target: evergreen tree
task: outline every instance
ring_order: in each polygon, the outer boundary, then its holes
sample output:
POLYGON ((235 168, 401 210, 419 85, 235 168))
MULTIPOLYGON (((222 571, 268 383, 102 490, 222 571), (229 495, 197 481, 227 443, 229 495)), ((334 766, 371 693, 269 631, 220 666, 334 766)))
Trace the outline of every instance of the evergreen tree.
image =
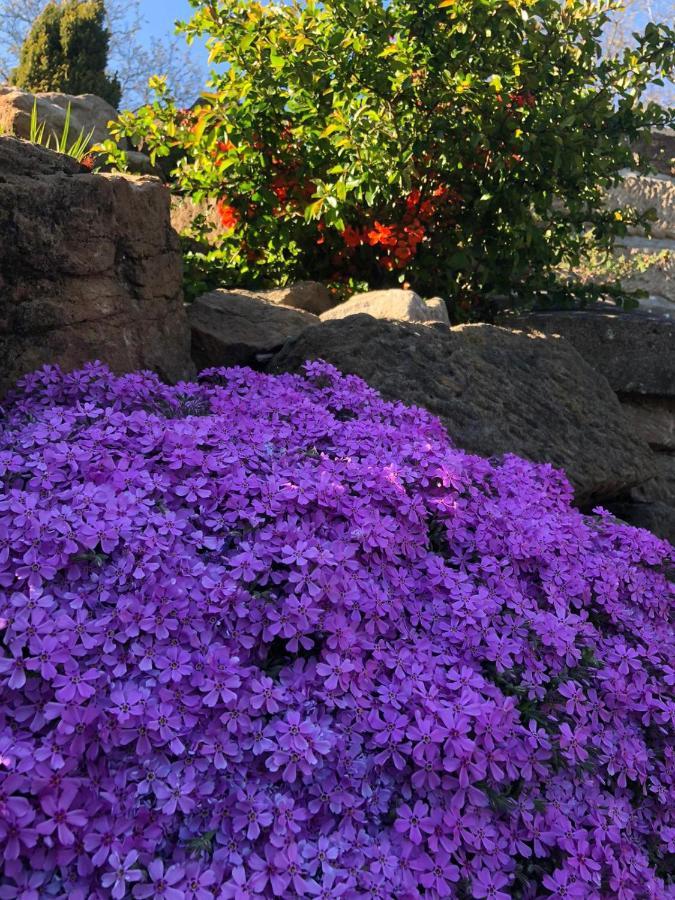
POLYGON ((22 89, 33 91, 55 91, 71 94, 94 93, 117 107, 122 90, 117 77, 106 74, 109 42, 109 34, 104 24, 105 12, 103 0, 64 0, 60 3, 50 2, 35 22, 21 50, 19 65, 12 74, 12 82, 22 89))

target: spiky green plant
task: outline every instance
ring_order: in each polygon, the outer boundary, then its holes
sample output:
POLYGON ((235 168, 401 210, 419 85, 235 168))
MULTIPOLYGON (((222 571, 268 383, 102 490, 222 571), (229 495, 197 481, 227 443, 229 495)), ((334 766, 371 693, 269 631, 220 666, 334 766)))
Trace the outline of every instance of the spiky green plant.
POLYGON ((31 116, 30 127, 30 141, 74 158, 79 162, 85 156, 92 140, 94 129, 92 129, 86 134, 83 128, 75 140, 69 143, 69 138, 71 118, 71 104, 67 105, 64 123, 60 136, 51 132, 46 133, 46 122, 39 122, 37 106, 37 100, 34 100, 31 116))

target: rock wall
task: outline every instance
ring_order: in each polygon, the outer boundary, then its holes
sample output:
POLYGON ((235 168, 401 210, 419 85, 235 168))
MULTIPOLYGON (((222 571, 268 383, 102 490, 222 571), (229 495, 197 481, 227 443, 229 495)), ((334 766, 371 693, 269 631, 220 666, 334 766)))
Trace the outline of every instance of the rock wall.
POLYGON ((562 336, 610 386, 616 394, 631 432, 651 447, 653 473, 639 484, 620 492, 609 500, 610 507, 619 515, 632 523, 649 529, 675 543, 675 321, 664 316, 594 310, 587 311, 533 313, 510 320, 512 324, 527 328, 533 332, 562 336))
POLYGON ((117 372, 151 369, 172 382, 190 375, 193 369, 189 353, 189 335, 182 297, 182 263, 177 236, 170 225, 168 191, 153 178, 89 174, 72 159, 11 137, 0 137, 0 396, 22 375, 47 363, 57 363, 68 370, 98 358, 117 372))
POLYGON ((618 242, 615 255, 629 258, 633 263, 633 273, 621 279, 623 286, 629 290, 645 290, 649 296, 639 304, 644 308, 675 316, 675 132, 666 130, 652 132, 651 142, 638 145, 635 149, 636 162, 648 163, 654 171, 650 176, 626 171, 621 184, 609 191, 608 202, 609 207, 631 206, 643 213, 651 209, 655 215, 649 236, 632 228, 629 235, 618 242))

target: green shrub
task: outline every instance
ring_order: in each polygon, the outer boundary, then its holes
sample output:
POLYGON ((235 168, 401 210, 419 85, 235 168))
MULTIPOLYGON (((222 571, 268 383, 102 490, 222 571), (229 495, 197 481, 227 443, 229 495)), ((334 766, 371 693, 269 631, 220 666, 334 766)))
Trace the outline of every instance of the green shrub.
POLYGON ((94 93, 117 107, 122 90, 116 76, 106 75, 109 41, 109 34, 104 24, 105 12, 103 0, 65 0, 60 3, 50 2, 36 20, 21 50, 19 65, 12 75, 12 80, 18 87, 32 91, 56 91, 69 94, 94 93))
POLYGON ((603 191, 633 159, 628 144, 650 128, 673 122, 673 112, 642 100, 645 89, 675 62, 675 31, 664 25, 649 24, 622 58, 601 60, 601 34, 613 2, 534 0, 334 0, 279 5, 227 0, 215 4, 193 0, 196 15, 184 28, 189 39, 206 35, 216 70, 199 108, 179 111, 158 78, 158 101, 135 114, 123 114, 120 132, 160 157, 180 153, 174 176, 176 189, 197 199, 216 197, 224 233, 211 253, 191 252, 189 263, 196 278, 200 267, 253 284, 309 277, 338 282, 364 282, 373 287, 409 282, 420 292, 451 297, 456 319, 482 314, 490 296, 534 298, 551 292, 555 268, 563 259, 578 260, 588 248, 585 232, 591 228, 594 246, 608 246, 632 224, 644 224, 634 213, 603 208, 603 191))

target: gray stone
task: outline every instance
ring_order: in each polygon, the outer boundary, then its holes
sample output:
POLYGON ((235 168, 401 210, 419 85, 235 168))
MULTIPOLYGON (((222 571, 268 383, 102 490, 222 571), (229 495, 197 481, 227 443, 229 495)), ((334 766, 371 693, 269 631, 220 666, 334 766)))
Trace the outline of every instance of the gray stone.
POLYGON ((376 318, 418 323, 438 322, 450 325, 447 309, 442 299, 437 297, 429 301, 425 301, 412 290, 391 289, 366 292, 357 294, 322 315, 322 322, 359 314, 367 314, 376 318))
POLYGON ((73 159, 11 137, 0 137, 0 370, 0 396, 22 375, 51 362, 69 371, 93 359, 100 359, 118 373, 150 368, 171 382, 190 376, 189 333, 182 300, 182 262, 177 236, 169 224, 169 192, 157 179, 88 173, 73 159))
POLYGON ((424 326, 384 321, 363 315, 325 323, 307 330, 288 342, 270 365, 271 372, 300 371, 305 360, 325 359, 346 374, 357 374, 386 397, 426 408, 441 419, 454 442, 463 449, 489 457, 512 453, 565 469, 575 488, 579 504, 607 497, 614 497, 654 475, 652 451, 629 429, 617 398, 605 380, 596 374, 568 342, 555 338, 511 331, 490 325, 473 325, 450 328, 440 325, 424 326))
POLYGON ((664 396, 675 396, 675 320, 645 313, 607 312, 596 309, 589 310, 537 312, 501 319, 501 325, 563 336, 591 366, 608 380, 615 392, 622 394, 640 394, 664 396))
POLYGON ((256 365, 262 357, 281 347, 286 340, 319 321, 317 317, 307 312, 276 304, 248 292, 237 292, 220 289, 201 296, 192 303, 187 313, 192 331, 192 356, 199 369, 217 366, 256 365))
POLYGON ((654 458, 656 472, 655 476, 644 483, 632 489, 629 496, 634 502, 643 503, 663 502, 675 507, 675 452, 656 452, 654 458))
POLYGON ((621 398, 624 411, 634 431, 653 448, 661 450, 675 450, 675 398, 645 397, 638 395, 629 395, 621 398))

